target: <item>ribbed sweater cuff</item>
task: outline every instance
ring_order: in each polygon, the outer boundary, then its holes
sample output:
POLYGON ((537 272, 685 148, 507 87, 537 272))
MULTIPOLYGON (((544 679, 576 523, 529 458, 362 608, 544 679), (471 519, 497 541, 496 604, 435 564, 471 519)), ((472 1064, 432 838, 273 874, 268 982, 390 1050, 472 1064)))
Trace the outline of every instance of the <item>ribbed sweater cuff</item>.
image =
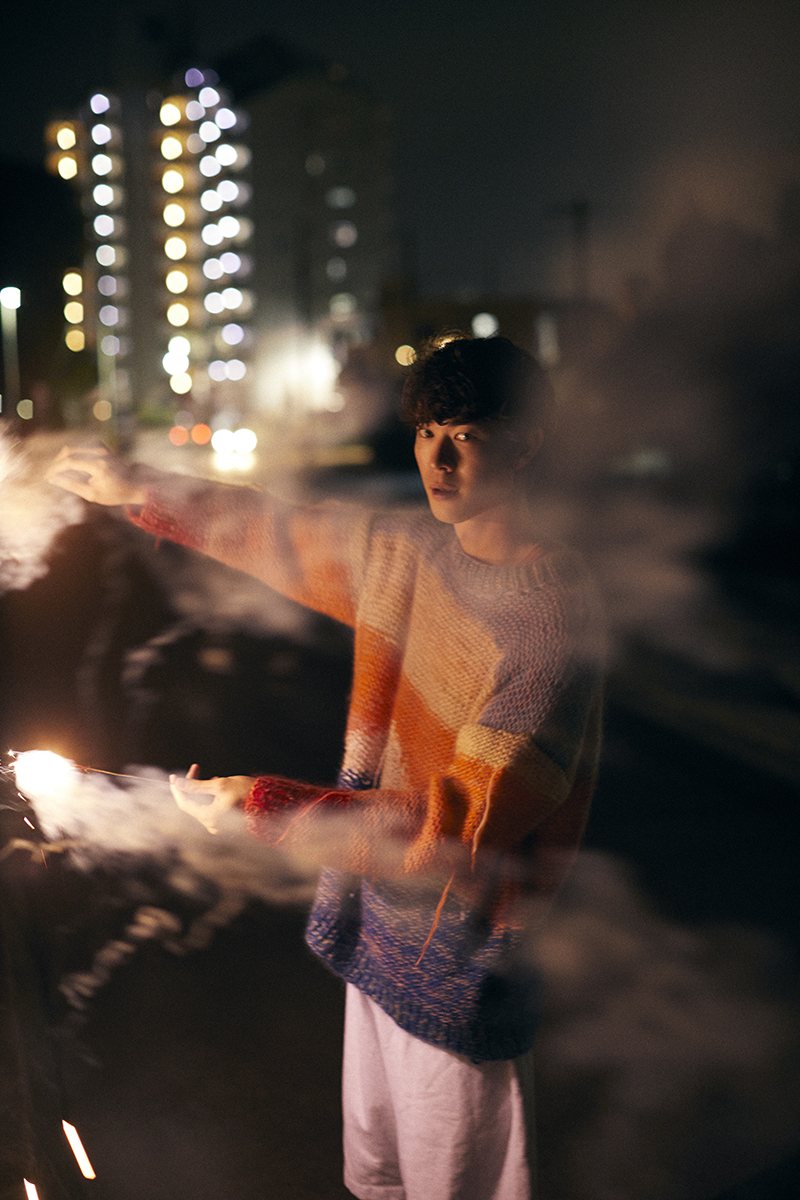
POLYGON ((331 789, 275 776, 264 776, 256 778, 245 800, 243 807, 249 830, 257 836, 274 844, 281 840, 286 829, 286 820, 268 822, 263 819, 269 817, 285 818, 301 815, 313 807, 324 802, 326 807, 346 804, 352 794, 348 791, 331 789))

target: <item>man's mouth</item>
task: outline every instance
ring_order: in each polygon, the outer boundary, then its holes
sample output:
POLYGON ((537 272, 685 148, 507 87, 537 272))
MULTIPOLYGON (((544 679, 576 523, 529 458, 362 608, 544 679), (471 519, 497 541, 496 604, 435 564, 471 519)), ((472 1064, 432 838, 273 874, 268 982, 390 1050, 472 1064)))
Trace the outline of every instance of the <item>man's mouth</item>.
POLYGON ((431 494, 438 497, 449 497, 457 494, 457 489, 458 488, 435 484, 430 487, 431 494))

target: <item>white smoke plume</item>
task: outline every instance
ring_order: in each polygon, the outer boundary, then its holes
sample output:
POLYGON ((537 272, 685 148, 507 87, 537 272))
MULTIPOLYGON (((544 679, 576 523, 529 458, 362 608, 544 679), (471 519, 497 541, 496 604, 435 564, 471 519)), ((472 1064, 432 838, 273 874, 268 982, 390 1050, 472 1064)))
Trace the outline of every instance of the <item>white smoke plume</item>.
POLYGON ((47 555, 54 539, 66 526, 78 523, 83 516, 83 504, 77 497, 50 487, 42 482, 40 465, 26 448, 18 443, 4 430, 0 428, 0 593, 13 589, 24 589, 47 572, 47 555))

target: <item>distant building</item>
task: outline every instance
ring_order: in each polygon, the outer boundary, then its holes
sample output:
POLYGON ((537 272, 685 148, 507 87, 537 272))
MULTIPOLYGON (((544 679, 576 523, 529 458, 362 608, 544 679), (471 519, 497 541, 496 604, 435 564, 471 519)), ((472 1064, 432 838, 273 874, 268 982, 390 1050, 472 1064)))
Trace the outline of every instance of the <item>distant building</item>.
POLYGON ((252 271, 252 222, 247 213, 252 190, 246 176, 251 154, 243 138, 247 121, 243 112, 232 109, 215 73, 189 69, 184 88, 169 94, 129 87, 119 94, 97 91, 73 118, 51 121, 46 130, 48 168, 77 186, 86 220, 86 251, 83 263, 64 275, 66 345, 77 353, 88 348, 97 354, 100 391, 94 410, 97 419, 167 417, 182 400, 191 411, 187 427, 224 406, 245 407, 238 392, 246 387, 254 296, 248 284, 252 271))

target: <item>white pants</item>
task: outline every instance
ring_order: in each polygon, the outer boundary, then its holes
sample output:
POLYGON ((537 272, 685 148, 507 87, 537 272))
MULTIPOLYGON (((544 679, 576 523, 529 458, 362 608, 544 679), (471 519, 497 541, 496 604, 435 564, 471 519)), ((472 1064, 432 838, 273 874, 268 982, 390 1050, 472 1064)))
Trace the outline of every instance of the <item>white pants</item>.
POLYGON ((535 1192, 532 1075, 530 1055, 518 1060, 489 1062, 478 1065, 459 1055, 429 1045, 402 1030, 382 1009, 350 984, 346 994, 343 1088, 345 1186, 360 1200, 533 1200, 535 1192))

